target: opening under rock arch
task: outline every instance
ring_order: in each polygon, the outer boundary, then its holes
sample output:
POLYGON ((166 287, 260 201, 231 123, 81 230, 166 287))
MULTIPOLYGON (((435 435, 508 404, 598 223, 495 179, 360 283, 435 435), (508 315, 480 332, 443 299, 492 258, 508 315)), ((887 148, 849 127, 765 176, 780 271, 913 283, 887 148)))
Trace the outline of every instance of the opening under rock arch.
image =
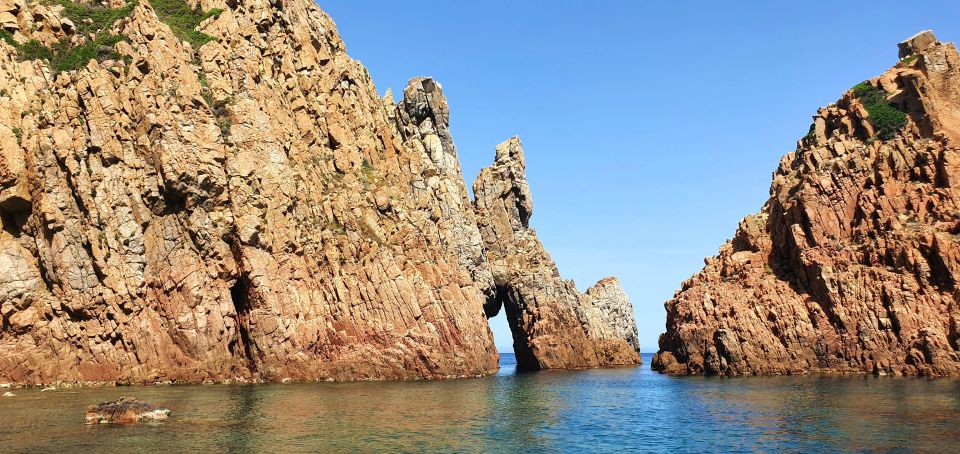
POLYGON ((494 340, 497 350, 502 353, 513 353, 515 358, 517 371, 535 371, 540 369, 540 365, 530 349, 529 341, 526 334, 520 325, 522 314, 519 306, 511 300, 511 289, 499 285, 496 290, 496 296, 490 299, 484 307, 491 329, 494 335, 494 340))

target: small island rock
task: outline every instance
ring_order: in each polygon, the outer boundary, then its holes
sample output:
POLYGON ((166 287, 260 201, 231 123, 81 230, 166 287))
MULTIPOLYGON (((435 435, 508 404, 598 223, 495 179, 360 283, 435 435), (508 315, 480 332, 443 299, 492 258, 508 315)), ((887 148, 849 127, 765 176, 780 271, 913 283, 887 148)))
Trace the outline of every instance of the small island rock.
POLYGON ((162 409, 152 404, 127 397, 122 397, 117 400, 88 406, 86 416, 86 424, 129 424, 152 420, 166 420, 171 412, 167 409, 162 409))

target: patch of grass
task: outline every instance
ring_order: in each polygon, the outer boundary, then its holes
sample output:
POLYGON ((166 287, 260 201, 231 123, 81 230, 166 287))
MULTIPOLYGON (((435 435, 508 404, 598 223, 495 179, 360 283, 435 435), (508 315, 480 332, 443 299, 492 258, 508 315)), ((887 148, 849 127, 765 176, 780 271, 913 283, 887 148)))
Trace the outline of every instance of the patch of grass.
POLYGON ((222 137, 226 138, 230 136, 230 129, 232 125, 232 116, 228 110, 228 108, 234 101, 232 97, 229 97, 223 100, 217 101, 214 100, 208 88, 204 88, 202 92, 202 96, 210 108, 217 121, 222 137))
POLYGON ((38 41, 32 40, 24 44, 20 44, 15 41, 12 34, 4 29, 0 29, 0 39, 1 39, 16 49, 20 60, 48 59, 52 57, 52 53, 51 50, 38 41))
POLYGON ((904 64, 905 65, 909 65, 916 61, 918 57, 918 55, 914 54, 906 57, 900 62, 904 64))
POLYGON ((85 35, 109 29, 118 20, 129 16, 138 3, 138 1, 132 1, 120 8, 111 8, 104 6, 93 5, 78 3, 68 0, 57 0, 57 3, 64 8, 63 14, 73 22, 79 34, 85 35))
POLYGON ((22 45, 16 46, 18 51, 19 58, 22 60, 51 60, 54 55, 52 50, 36 40, 31 40, 22 45))
POLYGON ((204 87, 201 92, 201 95, 205 101, 207 105, 211 107, 211 111, 213 109, 214 101, 212 95, 212 94, 208 88, 204 87))
POLYGON ((228 107, 234 103, 234 99, 231 97, 218 101, 214 100, 212 93, 207 80, 205 74, 201 72, 198 77, 199 83, 201 86, 201 95, 215 117, 223 138, 230 137, 230 129, 232 125, 232 119, 228 107))
POLYGON ((222 137, 226 138, 231 135, 230 129, 232 126, 232 122, 229 117, 218 118, 218 125, 221 132, 222 137))
POLYGON ((371 183, 376 183, 377 179, 376 170, 374 166, 364 157, 362 160, 361 169, 362 174, 366 182, 371 183))
POLYGON ((4 29, 0 28, 0 39, 1 39, 11 46, 16 47, 19 45, 14 41, 13 36, 11 33, 4 29))
POLYGON ((858 97, 868 112, 868 119, 873 126, 881 140, 888 140, 892 138, 907 125, 907 114, 900 110, 887 100, 887 95, 885 91, 866 82, 862 82, 853 88, 854 95, 858 97))
MULTIPOLYGON (((114 46, 127 38, 121 35, 112 36, 105 33, 119 20, 129 16, 140 0, 131 1, 121 8, 111 8, 104 6, 76 3, 70 0, 54 0, 64 8, 63 15, 73 22, 78 33, 89 40, 73 47, 66 38, 49 48, 35 39, 21 45, 14 41, 12 33, 0 29, 0 38, 17 49, 19 60, 47 60, 55 73, 79 69, 93 59, 100 61, 111 59, 130 61, 115 51, 114 46), (90 41, 90 35, 97 35, 90 41)), ((197 47, 216 38, 194 30, 203 20, 220 14, 223 10, 219 9, 203 12, 198 8, 190 8, 184 0, 149 0, 159 18, 169 26, 175 35, 197 47)), ((214 103, 209 104, 215 109, 214 103)))
POLYGON ((183 0, 148 0, 159 18, 170 27, 175 36, 190 43, 195 49, 209 42, 217 40, 216 38, 196 30, 200 23, 209 18, 217 16, 222 13, 223 9, 214 9, 204 12, 198 7, 192 8, 183 0))
POLYGON ((71 47, 68 43, 61 42, 54 49, 53 55, 49 59, 51 67, 56 73, 82 68, 91 60, 103 61, 111 59, 120 60, 124 58, 113 48, 116 44, 127 39, 123 36, 115 35, 100 35, 95 40, 80 45, 71 47))
POLYGON ((111 28, 117 20, 129 16, 133 9, 137 5, 137 1, 132 1, 120 8, 115 8, 77 3, 67 0, 56 0, 64 9, 63 14, 74 23, 78 33, 87 38, 92 34, 96 34, 96 38, 74 47, 66 37, 53 46, 49 47, 34 39, 23 44, 17 44, 9 33, 4 31, 0 37, 17 49, 18 57, 21 61, 36 60, 47 60, 54 73, 78 69, 84 66, 91 60, 103 61, 108 59, 129 60, 115 51, 114 46, 127 38, 121 35, 109 35, 102 32, 111 28))

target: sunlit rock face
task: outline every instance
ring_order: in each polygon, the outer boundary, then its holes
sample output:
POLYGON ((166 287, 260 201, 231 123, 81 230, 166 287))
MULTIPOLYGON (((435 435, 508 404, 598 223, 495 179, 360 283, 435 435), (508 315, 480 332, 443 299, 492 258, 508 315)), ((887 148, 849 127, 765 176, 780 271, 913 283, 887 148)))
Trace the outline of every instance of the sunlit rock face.
MULTIPOLYGON (((201 17, 194 36, 170 27, 168 19, 144 0, 101 29, 89 30, 91 22, 72 20, 64 7, 43 2, 0 0, 0 189, 0 383, 210 381, 445 378, 488 374, 497 370, 497 355, 484 311, 498 293, 449 129, 450 113, 440 85, 428 78, 412 79, 400 102, 380 98, 365 68, 348 56, 332 20, 309 0, 239 1, 200 0, 200 11, 223 10, 201 17), (28 49, 64 42, 75 48, 122 35, 74 68, 64 58, 32 59, 28 49)), ((596 300, 629 304, 614 292, 596 300)), ((618 308, 600 314, 623 314, 618 308)))
POLYGON ((496 294, 486 308, 491 317, 503 307, 512 332, 518 368, 530 370, 561 368, 582 368, 639 364, 640 360, 636 328, 630 303, 616 278, 605 278, 584 294, 579 292, 572 281, 562 279, 555 264, 529 224, 533 211, 532 197, 525 173, 525 158, 519 138, 513 138, 497 146, 495 164, 482 170, 474 183, 475 207, 485 250, 496 285, 496 294))
POLYGON ((922 375, 960 375, 960 308, 956 286, 960 275, 960 192, 960 59, 953 44, 940 44, 930 32, 922 32, 899 45, 902 61, 879 77, 853 88, 834 104, 819 110, 808 135, 785 157, 775 173, 770 198, 760 213, 743 219, 735 235, 666 305, 668 320, 652 367, 673 374, 788 374, 810 372, 835 372, 922 375))

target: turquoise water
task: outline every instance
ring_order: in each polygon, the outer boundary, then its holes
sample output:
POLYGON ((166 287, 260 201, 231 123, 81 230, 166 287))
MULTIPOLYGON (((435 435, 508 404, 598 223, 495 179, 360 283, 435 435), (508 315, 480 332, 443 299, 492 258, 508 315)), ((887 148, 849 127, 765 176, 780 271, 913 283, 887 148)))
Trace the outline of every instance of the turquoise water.
POLYGON ((45 392, 16 389, 17 397, 0 398, 0 452, 327 452, 331 451, 584 452, 687 451, 898 451, 955 452, 960 444, 960 380, 870 377, 672 378, 649 371, 650 356, 642 368, 515 374, 512 355, 503 355, 501 373, 494 377, 437 382, 333 383, 242 386, 236 385, 117 388, 45 392), (116 398, 128 394, 172 409, 169 421, 121 427, 83 425, 85 405, 116 398))

